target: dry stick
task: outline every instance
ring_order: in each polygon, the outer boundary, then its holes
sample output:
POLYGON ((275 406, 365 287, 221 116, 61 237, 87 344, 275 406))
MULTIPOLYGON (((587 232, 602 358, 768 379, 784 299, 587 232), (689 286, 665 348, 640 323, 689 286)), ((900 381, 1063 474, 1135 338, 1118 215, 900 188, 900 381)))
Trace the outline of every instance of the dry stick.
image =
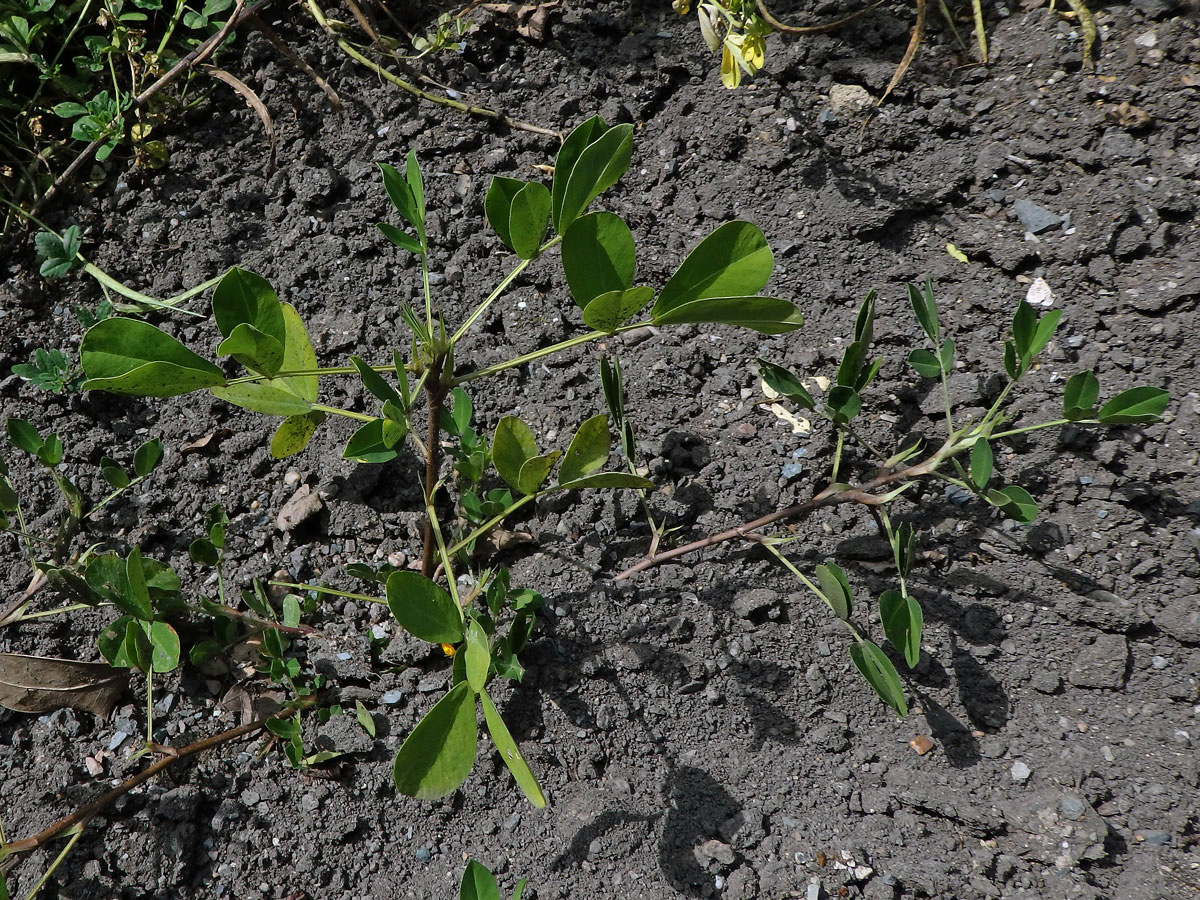
POLYGON ((84 826, 94 817, 122 796, 177 762, 264 728, 267 720, 260 719, 201 740, 176 750, 174 754, 163 758, 136 775, 35 835, 4 845, 6 854, 22 853, 34 850, 71 829, 84 826))
POLYGON ((358 4, 353 0, 344 0, 347 6, 358 23, 360 27, 371 39, 374 44, 380 44, 381 40, 378 32, 358 4))
POLYGON ((829 32, 838 29, 883 4, 886 0, 879 0, 871 5, 842 18, 834 21, 817 25, 799 26, 788 25, 775 18, 766 7, 765 0, 756 0, 756 5, 759 15, 774 29, 781 32, 793 34, 812 34, 829 32))
POLYGON ((210 64, 206 64, 200 68, 207 74, 231 87, 240 94, 249 106, 255 111, 263 125, 267 135, 270 151, 269 168, 274 169, 276 145, 274 125, 268 110, 265 105, 255 92, 244 82, 225 70, 210 64))
POLYGON ((562 140, 563 136, 561 132, 517 120, 491 109, 471 105, 427 92, 394 74, 360 52, 348 41, 337 35, 315 0, 306 0, 306 7, 322 29, 332 38, 344 53, 411 95, 430 102, 501 122, 509 127, 556 138, 562 140))
POLYGON ((916 20, 905 52, 887 87, 879 99, 877 106, 881 105, 901 80, 913 61, 923 39, 926 19, 926 0, 916 0, 916 20))
MULTIPOLYGON (((134 98, 124 116, 126 121, 155 95, 186 71, 198 65, 208 58, 235 27, 258 10, 270 4, 274 0, 260 0, 248 9, 244 8, 246 0, 237 0, 235 10, 218 33, 207 40, 181 60, 160 78, 134 98)), ((105 136, 94 141, 84 148, 68 167, 32 207, 31 214, 35 215, 72 179, 76 176, 108 138, 105 136)))
POLYGON ((294 65, 310 77, 326 96, 335 112, 343 109, 343 104, 339 96, 329 84, 301 57, 281 38, 275 30, 260 17, 252 13, 249 18, 251 23, 275 49, 281 53, 294 65))
POLYGON ((819 509, 847 502, 856 502, 869 506, 878 506, 885 502, 885 498, 869 492, 893 483, 915 479, 936 470, 943 461, 944 447, 927 460, 904 469, 883 473, 855 489, 831 484, 809 500, 769 514, 727 530, 653 556, 648 556, 613 577, 612 581, 619 581, 675 558, 731 540, 744 539, 761 542, 767 539, 755 533, 764 527, 788 519, 807 515, 819 509))

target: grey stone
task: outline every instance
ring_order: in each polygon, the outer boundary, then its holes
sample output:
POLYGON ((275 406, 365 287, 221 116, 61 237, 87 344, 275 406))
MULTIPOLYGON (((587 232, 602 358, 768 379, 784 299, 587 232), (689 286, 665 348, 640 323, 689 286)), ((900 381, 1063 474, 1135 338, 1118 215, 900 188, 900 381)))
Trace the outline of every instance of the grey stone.
POLYGON ((1200 597, 1191 596, 1189 597, 1178 597, 1170 601, 1156 614, 1152 616, 1153 624, 1183 644, 1200 644, 1200 597))
POLYGON ((759 896, 758 889, 758 879, 754 870, 747 866, 742 866, 729 875, 722 895, 723 900, 750 900, 759 896))
POLYGON ((189 821, 194 818, 200 799, 199 789, 194 785, 186 785, 166 792, 158 800, 157 815, 174 821, 189 821))
POLYGON ((1022 761, 1018 760, 1011 766, 1010 774, 1013 781, 1019 783, 1025 783, 1031 775, 1032 771, 1028 765, 1022 761))
POLYGON ((1128 646, 1124 636, 1117 634, 1100 634, 1093 643, 1080 652, 1067 676, 1071 684, 1082 688, 1117 690, 1121 688, 1124 682, 1128 658, 1128 646))
POLYGON ((1150 618, 1138 600, 1120 596, 1110 591, 1100 589, 1092 591, 1085 597, 1075 596, 1068 611, 1073 620, 1110 631, 1128 631, 1149 624, 1150 618))
POLYGON ((298 526, 319 513, 323 504, 311 485, 302 485, 283 506, 278 513, 276 520, 276 525, 281 531, 290 532, 298 526))
POLYGON ((1055 694, 1061 687, 1061 678, 1058 673, 1050 670, 1039 670, 1032 675, 1031 680, 1031 685, 1036 691, 1046 694, 1055 694))
POLYGON ((754 589, 738 593, 733 602, 733 611, 742 618, 752 618, 756 613, 764 612, 774 606, 779 600, 779 594, 772 590, 766 589, 754 589))
POLYGON ((731 865, 734 861, 735 855, 731 846, 719 840, 713 839, 705 842, 698 847, 695 852, 698 860, 703 864, 713 861, 723 865, 731 865))
POLYGON ((1103 845, 1109 831, 1107 824, 1091 805, 1072 793, 1062 793, 1049 789, 1009 803, 1002 810, 1015 844, 1024 839, 1023 857, 1068 869, 1083 862, 1101 860, 1107 855, 1103 845), (1071 815, 1063 814, 1064 806, 1071 815))
POLYGON ((1063 216, 1055 213, 1043 206, 1032 201, 1024 199, 1017 199, 1013 205, 1013 211, 1027 232, 1039 234, 1063 223, 1063 216))

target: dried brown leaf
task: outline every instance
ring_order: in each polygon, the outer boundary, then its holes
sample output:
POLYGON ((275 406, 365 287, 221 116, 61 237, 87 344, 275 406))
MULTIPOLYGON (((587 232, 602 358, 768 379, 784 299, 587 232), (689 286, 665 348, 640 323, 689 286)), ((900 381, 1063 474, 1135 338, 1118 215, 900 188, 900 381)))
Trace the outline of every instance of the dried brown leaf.
POLYGON ((0 652, 0 705, 20 712, 43 713, 67 707, 90 712, 106 718, 127 685, 130 674, 129 670, 115 668, 105 663, 85 663, 72 660, 0 652))

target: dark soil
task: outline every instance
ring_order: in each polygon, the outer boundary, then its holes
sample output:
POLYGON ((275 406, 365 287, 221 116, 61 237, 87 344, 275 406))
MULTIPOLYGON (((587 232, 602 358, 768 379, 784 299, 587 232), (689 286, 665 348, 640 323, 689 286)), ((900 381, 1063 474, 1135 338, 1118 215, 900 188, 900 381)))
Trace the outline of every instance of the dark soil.
MULTIPOLYGON (((633 168, 600 205, 625 215, 640 242, 640 279, 660 285, 692 243, 724 220, 747 217, 765 230, 778 259, 769 293, 797 301, 808 323, 790 337, 692 326, 606 342, 621 358, 660 509, 689 539, 747 520, 821 488, 832 456, 825 432, 797 434, 756 402, 755 355, 830 376, 863 295, 879 289, 878 349, 889 361, 868 395, 868 436, 890 446, 908 433, 937 437, 941 398, 901 363, 918 338, 903 283, 932 276, 961 363, 949 386, 959 415, 981 407, 1001 369, 1000 344, 1015 305, 1041 277, 1065 321, 1014 405, 1021 423, 1056 417, 1066 376, 1094 367, 1107 394, 1138 383, 1165 386, 1174 398, 1164 424, 1100 431, 1069 429, 1018 440, 997 464, 1040 500, 1039 522, 1023 528, 933 489, 897 511, 919 527, 922 558, 910 586, 925 606, 924 657, 905 683, 914 713, 898 722, 851 667, 841 626, 758 548, 729 544, 615 585, 605 579, 647 551, 647 534, 629 495, 550 503, 514 525, 535 540, 508 554, 515 581, 548 597, 522 686, 501 695, 504 711, 551 801, 545 812, 530 808, 489 748, 460 792, 432 805, 398 796, 391 783, 391 755, 442 687, 446 661, 400 639, 373 668, 367 650, 370 627, 391 634, 391 622, 358 602, 324 601, 305 651, 348 705, 361 698, 379 725, 373 741, 348 716, 309 733, 310 742, 351 752, 329 780, 301 775, 251 742, 225 748, 126 797, 90 829, 46 888, 45 898, 450 898, 469 855, 537 898, 818 897, 1186 898, 1200 896, 1200 621, 1198 540, 1200 36, 1194 11, 1160 0, 1103 8, 1097 72, 1082 71, 1079 33, 1046 8, 988 8, 993 65, 968 67, 934 11, 926 44, 901 86, 865 127, 862 109, 830 104, 853 85, 880 96, 906 44, 912 11, 882 8, 835 34, 771 41, 767 70, 750 86, 726 92, 694 24, 661 4, 568 4, 541 45, 517 37, 513 19, 482 13, 464 54, 426 71, 511 116, 562 130, 593 114, 637 124, 633 168), (1033 237, 1015 214, 1019 200, 1064 218, 1033 237), (935 742, 926 756, 908 746, 921 733, 935 742)), ((261 93, 279 132, 273 169, 257 117, 229 94, 179 124, 167 169, 141 173, 112 160, 104 187, 50 213, 51 224, 81 223, 90 259, 148 292, 167 296, 240 262, 266 276, 308 321, 322 363, 385 358, 408 342, 397 308, 418 295, 417 268, 373 229, 390 211, 374 165, 416 150, 428 175, 438 299, 457 320, 513 263, 483 222, 482 202, 492 174, 533 179, 558 150, 554 140, 415 102, 350 62, 297 21, 278 26, 347 103, 334 113, 316 86, 252 31, 229 67, 261 93)), ((215 590, 185 552, 208 505, 222 502, 232 518, 227 580, 238 589, 277 572, 363 590, 341 567, 417 551, 419 491, 411 462, 364 467, 340 459, 349 426, 329 423, 300 457, 271 460, 266 420, 199 395, 165 402, 39 394, 13 375, 0 382, 3 410, 68 437, 69 470, 88 491, 99 457, 161 435, 169 450, 161 471, 92 528, 174 564, 195 596, 215 590), (318 489, 321 513, 291 533, 276 527, 278 511, 301 486, 318 489)), ((143 727, 135 689, 109 721, 68 710, 40 717, 0 711, 0 814, 9 839, 35 832, 136 769, 127 738, 93 778, 84 761, 143 727)), ((596 345, 509 374, 474 395, 481 430, 518 411, 549 446, 600 408, 596 345)), ((100 299, 88 280, 43 283, 24 244, 4 258, 0 375, 40 346, 76 346, 80 333, 69 306, 100 299)), ((488 364, 580 332, 555 260, 537 263, 481 322, 460 364, 488 364)), ((791 555, 805 571, 829 556, 842 561, 864 602, 892 584, 871 517, 842 507, 799 524, 791 555)), ((240 721, 219 703, 234 675, 188 668, 161 684, 163 740, 179 745, 240 721)), ((0 649, 93 659, 96 618, 55 618, 2 631, 0 649)), ((52 486, 18 465, 17 482, 43 528, 52 521, 52 486)), ((0 538, 6 600, 28 580, 16 539, 0 538)), ((157 320, 199 349, 213 343, 214 329, 179 318, 157 320)), ((21 897, 53 857, 49 850, 25 860, 14 879, 21 897)), ((781 17, 816 22, 832 9, 777 3, 781 17)), ((350 382, 326 388, 329 403, 353 402, 350 382)))

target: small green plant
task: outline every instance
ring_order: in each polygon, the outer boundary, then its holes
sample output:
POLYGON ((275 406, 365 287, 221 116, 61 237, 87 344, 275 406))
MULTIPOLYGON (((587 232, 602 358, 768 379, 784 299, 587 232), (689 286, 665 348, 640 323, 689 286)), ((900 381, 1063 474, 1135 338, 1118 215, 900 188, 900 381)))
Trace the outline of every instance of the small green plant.
POLYGON ((187 102, 187 86, 172 98, 160 94, 133 114, 134 98, 192 49, 222 27, 224 14, 233 9, 234 0, 178 0, 165 6, 157 0, 0 0, 0 163, 0 193, 16 202, 35 199, 53 179, 61 159, 84 144, 99 142, 96 158, 102 162, 123 142, 133 146, 139 164, 153 168, 167 162, 167 147, 152 135, 171 107, 187 102))
POLYGON ((1170 399, 1166 391, 1150 386, 1128 388, 1101 405, 1099 382, 1091 371, 1074 374, 1064 383, 1061 418, 1012 427, 1006 402, 1055 334, 1062 310, 1053 310, 1040 317, 1028 302, 1019 302, 1003 352, 1002 366, 1007 379, 984 414, 956 423, 947 380, 954 367, 956 344, 942 332, 931 281, 921 286, 907 285, 909 303, 930 347, 913 349, 905 362, 920 377, 938 380, 944 406, 945 437, 933 452, 921 458, 924 442, 905 435, 891 453, 882 452, 862 437, 853 424, 863 411, 863 394, 882 369, 883 359, 871 360, 876 297, 871 291, 860 307, 851 336, 831 384, 820 403, 795 372, 760 358, 759 375, 770 393, 826 420, 832 426, 834 445, 829 485, 806 501, 713 536, 648 557, 616 577, 620 579, 667 560, 731 539, 755 540, 783 564, 826 605, 851 634, 850 659, 878 695, 902 717, 908 709, 902 682, 892 660, 855 622, 855 597, 845 571, 832 560, 817 566, 815 582, 784 555, 782 548, 805 538, 792 534, 776 537, 762 533, 764 528, 842 503, 856 503, 870 510, 892 551, 899 587, 884 591, 878 599, 878 617, 884 636, 907 666, 912 669, 920 660, 923 619, 921 604, 907 590, 915 557, 916 533, 910 523, 894 524, 888 513, 890 505, 932 479, 975 497, 1021 525, 1033 522, 1039 509, 1033 497, 1019 484, 996 485, 993 445, 1019 436, 1067 425, 1127 426, 1158 422, 1170 399), (871 476, 855 485, 848 475, 847 452, 851 446, 858 450, 857 465, 871 476))
MULTIPOLYGON (((597 117, 575 128, 561 147, 551 184, 496 177, 485 198, 485 215, 502 243, 519 258, 515 267, 456 328, 448 324, 431 297, 425 187, 415 154, 409 153, 402 170, 381 163, 382 183, 403 224, 379 223, 379 229, 396 247, 417 257, 423 273, 424 310, 401 305, 399 314, 413 335, 407 359, 398 349, 387 364, 370 364, 352 355, 349 367, 320 367, 300 316, 262 277, 235 267, 216 285, 211 302, 219 339, 215 352, 244 366, 246 374, 228 378, 223 368, 144 321, 114 316, 88 329, 80 351, 88 389, 140 396, 170 396, 206 389, 221 400, 282 419, 270 442, 276 458, 300 452, 329 415, 349 418, 359 425, 345 445, 344 457, 368 463, 393 462, 407 440, 423 460, 425 527, 420 571, 356 572, 386 586, 386 598, 321 589, 388 605, 398 624, 418 639, 442 645, 451 657, 450 688, 407 737, 394 760, 395 783, 406 794, 431 799, 449 794, 468 776, 476 758, 478 706, 497 751, 530 801, 540 807, 546 800, 487 690, 493 678, 520 679, 518 654, 529 638, 540 597, 533 591, 512 589, 506 572, 480 565, 471 551, 506 519, 547 494, 588 489, 652 489, 652 483, 634 471, 604 471, 610 455, 609 417, 598 413, 580 424, 565 449, 540 448, 532 427, 515 415, 495 422, 490 441, 474 426, 467 384, 615 333, 649 325, 724 323, 776 335, 799 328, 802 317, 791 302, 757 295, 771 274, 774 260, 761 231, 749 222, 726 222, 699 243, 660 290, 635 284, 636 254, 632 233, 620 216, 588 207, 628 169, 632 153, 632 126, 610 127, 597 117), (565 276, 580 319, 591 330, 563 342, 482 369, 461 371, 458 364, 472 326, 530 264, 559 244, 565 276), (379 404, 374 415, 319 403, 320 378, 354 374, 379 404), (449 468, 443 467, 442 442, 449 441, 449 468), (649 319, 629 321, 650 303, 649 319)), ((627 458, 632 456, 632 427, 622 418, 619 379, 610 370, 605 391, 623 436, 627 458)))
MULTIPOLYGON (((466 866, 460 886, 459 900, 502 900, 498 885, 492 873, 487 867, 472 858, 466 866)), ((521 900, 528 879, 521 878, 514 890, 510 900, 521 900)))
MULTIPOLYGON (((31 363, 14 365, 11 371, 36 388, 57 393, 78 393, 85 377, 66 352, 60 349, 36 348, 31 363)), ((103 301, 94 309, 77 306, 72 310, 76 318, 84 328, 88 328, 111 315, 112 307, 108 301, 103 301)))
POLYGON ((461 53, 466 46, 462 39, 470 27, 468 21, 464 18, 454 16, 449 13, 441 13, 432 29, 424 35, 413 35, 412 44, 417 53, 412 59, 418 59, 427 55, 442 52, 452 52, 461 53))

